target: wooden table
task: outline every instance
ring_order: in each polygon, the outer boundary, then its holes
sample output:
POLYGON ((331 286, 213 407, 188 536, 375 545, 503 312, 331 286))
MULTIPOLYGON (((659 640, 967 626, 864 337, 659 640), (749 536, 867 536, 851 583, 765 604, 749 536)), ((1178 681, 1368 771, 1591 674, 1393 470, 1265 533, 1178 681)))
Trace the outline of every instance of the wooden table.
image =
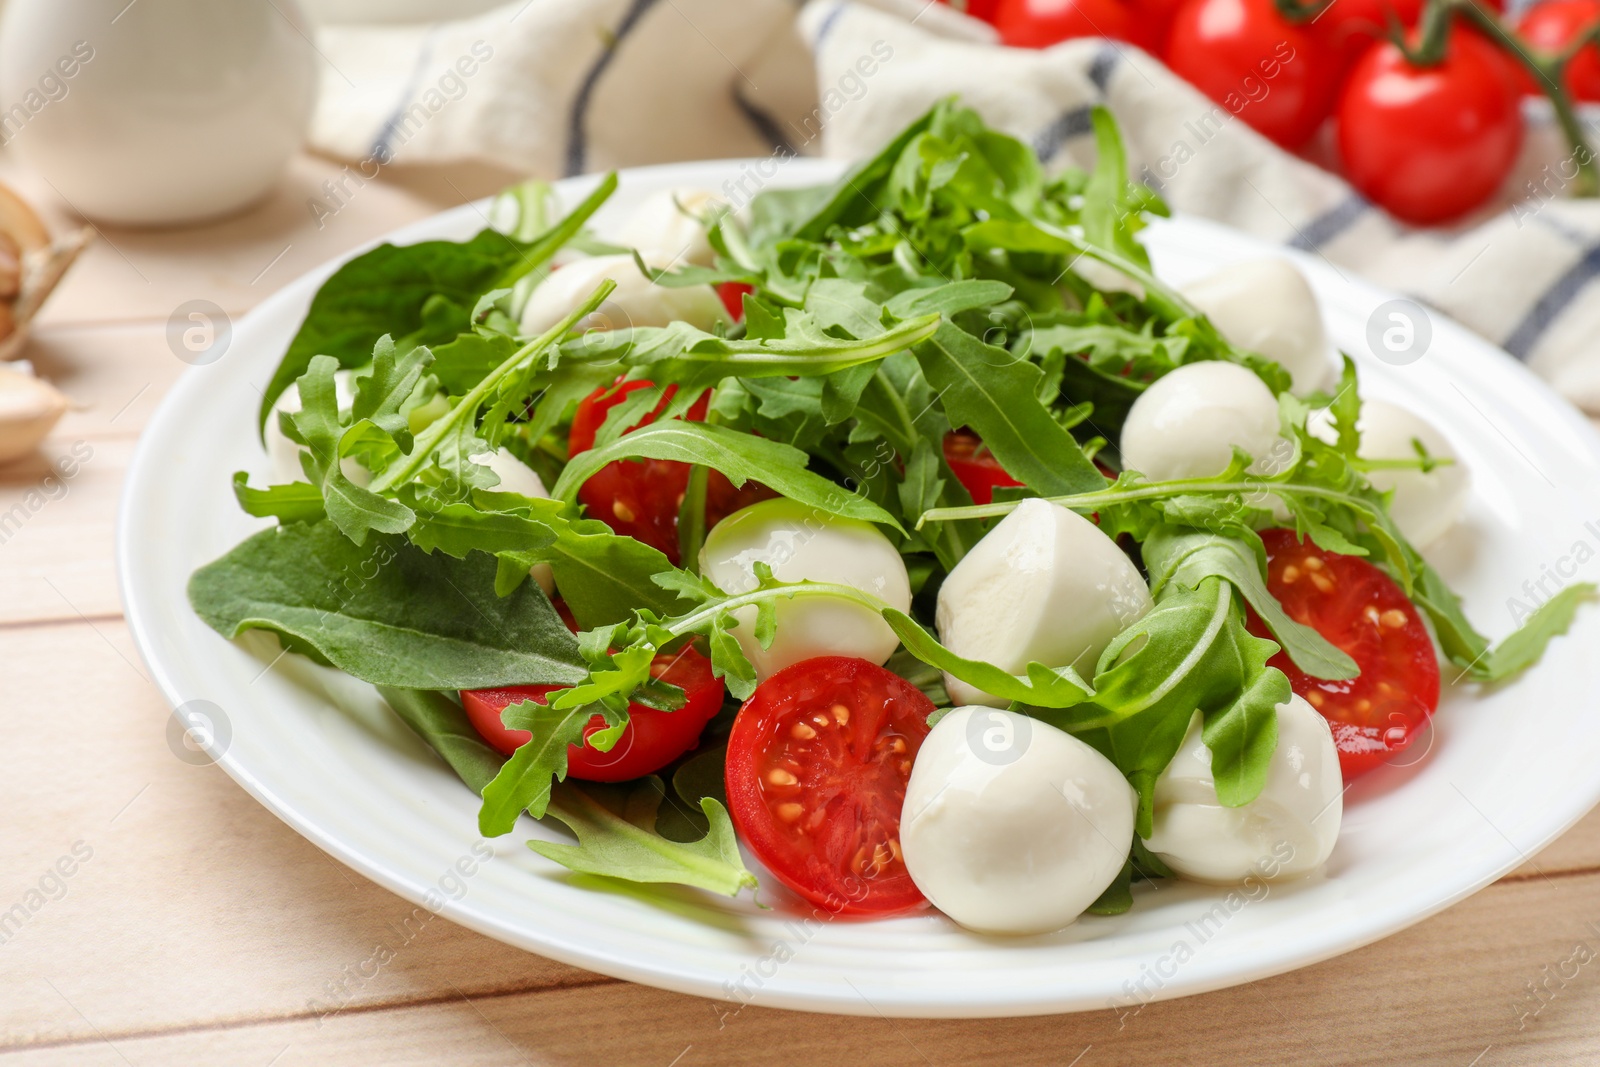
MULTIPOLYGON (((141 428, 184 368, 164 335, 170 312, 187 299, 209 298, 236 316, 303 271, 382 232, 497 188, 508 176, 471 168, 417 171, 369 185, 319 231, 305 203, 338 166, 302 157, 272 199, 229 221, 178 232, 105 231, 50 304, 27 355, 77 403, 36 457, 0 469, 0 515, 41 487, 52 457, 92 449, 81 470, 0 544, 0 913, 42 888, 43 903, 0 947, 0 1060, 24 1065, 637 1064, 659 1067, 760 1062, 839 1064, 1320 1064, 1366 1062, 1484 1066, 1600 1062, 1600 812, 1483 893, 1406 932, 1344 957, 1253 985, 1150 1006, 1121 1025, 1113 1012, 984 1022, 845 1018, 749 1009, 720 1025, 717 1004, 606 978, 510 948, 442 920, 431 923, 374 976, 356 972, 412 906, 341 866, 282 824, 214 767, 182 763, 165 743, 169 708, 147 678, 123 622, 113 563, 113 529, 123 475, 141 428), (341 1012, 323 1015, 338 986, 351 996, 341 1012)), ((0 169, 65 224, 71 213, 24 173, 0 169)))

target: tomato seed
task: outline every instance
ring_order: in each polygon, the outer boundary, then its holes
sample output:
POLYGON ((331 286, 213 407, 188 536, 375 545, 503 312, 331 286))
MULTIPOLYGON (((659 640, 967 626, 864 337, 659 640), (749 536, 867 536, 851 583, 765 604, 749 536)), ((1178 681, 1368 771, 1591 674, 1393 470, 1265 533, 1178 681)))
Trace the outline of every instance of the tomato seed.
POLYGON ((833 706, 831 710, 834 721, 841 726, 849 724, 850 712, 848 707, 842 703, 838 703, 833 706))
POLYGON ((804 808, 800 803, 788 802, 777 806, 776 813, 781 820, 790 823, 797 821, 804 813, 804 808))
POLYGON ((1328 593, 1333 590, 1334 584, 1332 580, 1321 574, 1313 574, 1312 579, 1313 583, 1318 590, 1323 593, 1328 593))
POLYGON ((766 776, 769 784, 780 787, 791 787, 799 783, 795 774, 781 768, 773 768, 766 776))
POLYGON ((619 521, 626 523, 630 523, 636 520, 636 514, 622 501, 619 499, 613 502, 612 509, 615 518, 619 521))
POLYGON ((1324 561, 1319 558, 1312 556, 1306 557, 1303 561, 1303 566, 1310 571, 1319 571, 1325 568, 1324 561))
POLYGON ((1292 565, 1286 566, 1282 574, 1282 579, 1285 584, 1293 584, 1300 576, 1300 570, 1292 565))
POLYGON ((1405 626, 1408 620, 1404 612, 1398 609, 1388 609, 1380 617, 1382 626, 1389 628, 1399 628, 1405 626))
POLYGON ((791 729, 791 734, 795 739, 806 740, 814 739, 817 735, 815 729, 803 722, 795 722, 791 729))
POLYGON ((1307 694, 1308 701, 1315 707, 1319 709, 1323 707, 1325 702, 1325 698, 1322 693, 1313 690, 1307 694))

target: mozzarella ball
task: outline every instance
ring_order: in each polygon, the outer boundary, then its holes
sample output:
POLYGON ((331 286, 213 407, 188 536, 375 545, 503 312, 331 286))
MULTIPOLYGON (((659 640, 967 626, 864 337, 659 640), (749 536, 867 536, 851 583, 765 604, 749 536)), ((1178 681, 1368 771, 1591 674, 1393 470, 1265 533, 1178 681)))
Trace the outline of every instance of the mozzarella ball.
MULTIPOLYGON (((776 579, 786 582, 812 581, 847 585, 865 591, 904 613, 910 611, 911 591, 905 564, 892 543, 870 523, 835 517, 782 497, 753 504, 720 521, 708 534, 699 557, 701 574, 727 593, 745 592, 756 588, 755 563, 767 563, 776 579)), ((776 606, 776 635, 770 648, 764 650, 754 636, 755 606, 739 609, 734 635, 761 680, 790 665, 816 656, 852 656, 883 665, 897 648, 899 640, 878 612, 864 605, 832 597, 780 599, 776 606)))
MULTIPOLYGON (((494 473, 499 480, 493 491, 512 493, 531 498, 539 499, 548 498, 548 493, 538 474, 503 446, 493 452, 478 453, 469 457, 472 463, 485 467, 494 473)), ((530 567, 530 575, 548 597, 553 594, 555 588, 552 569, 549 564, 540 563, 530 567)))
POLYGON ((997 934, 1045 934, 1070 924, 1101 895, 1120 872, 1132 847, 1136 793, 1108 759, 1089 745, 1052 726, 1012 712, 983 707, 955 707, 931 729, 916 758, 902 807, 900 841, 908 872, 923 894, 954 921, 974 931, 997 934))
MULTIPOLYGON (((266 448, 270 462, 270 477, 275 484, 307 480, 299 458, 302 446, 289 439, 280 427, 279 413, 294 414, 302 410, 302 402, 297 384, 291 383, 278 398, 269 412, 264 435, 266 448)), ((340 412, 348 411, 354 400, 354 370, 340 369, 334 373, 335 399, 340 412)), ((340 464, 341 470, 350 482, 363 487, 370 483, 372 474, 353 457, 344 457, 340 464)))
POLYGON ((1219 332, 1235 345, 1277 362, 1291 375, 1291 391, 1302 397, 1332 384, 1334 368, 1319 306, 1303 274, 1286 259, 1273 258, 1238 263, 1180 288, 1183 294, 1210 319, 1219 332))
MULTIPOLYGON (((948 575, 937 596, 936 621, 941 643, 961 657, 989 662, 1016 675, 1034 660, 1050 667, 1070 666, 1090 678, 1102 651, 1117 634, 1147 613, 1153 605, 1149 590, 1133 563, 1096 525, 1065 508, 1039 499, 1027 499, 986 534, 948 575)), ((945 683, 954 703, 1003 706, 1007 703, 947 674, 945 683)))
POLYGON ((1204 361, 1178 367, 1149 386, 1132 405, 1122 429, 1120 445, 1123 468, 1139 472, 1154 481, 1210 477, 1222 473, 1232 460, 1234 446, 1253 457, 1252 471, 1268 474, 1292 454, 1292 445, 1281 436, 1277 400, 1256 374, 1236 363, 1204 361))
POLYGON ((703 220, 713 212, 726 206, 724 201, 703 189, 679 188, 659 191, 644 198, 623 225, 617 235, 618 243, 634 248, 647 263, 676 266, 684 263, 708 267, 713 266, 714 254, 703 220))
POLYGON ((1412 440, 1420 441, 1431 458, 1454 461, 1425 472, 1417 469, 1371 471, 1367 478, 1376 489, 1393 492, 1389 514, 1412 545, 1422 547, 1438 539, 1462 516, 1472 489, 1470 473, 1446 438, 1428 422, 1404 408, 1382 401, 1365 401, 1358 426, 1362 438, 1358 454, 1365 459, 1418 459, 1412 440))
POLYGON ((1267 882, 1305 876, 1325 862, 1334 848, 1341 822, 1343 782, 1333 736, 1327 721, 1298 694, 1277 708, 1278 739, 1262 793, 1242 807, 1224 807, 1217 798, 1210 751, 1201 737, 1202 717, 1197 711, 1178 753, 1158 779, 1154 791, 1153 833, 1145 844, 1175 872, 1191 880, 1215 884, 1237 884, 1252 876, 1267 882))
POLYGON ((725 309, 716 291, 706 284, 675 289, 655 284, 642 273, 631 255, 611 255, 577 260, 552 272, 533 292, 522 314, 521 325, 524 334, 539 335, 552 328, 591 295, 604 278, 612 280, 617 286, 601 307, 574 326, 579 331, 665 326, 680 320, 707 332, 717 323, 728 319, 725 309))

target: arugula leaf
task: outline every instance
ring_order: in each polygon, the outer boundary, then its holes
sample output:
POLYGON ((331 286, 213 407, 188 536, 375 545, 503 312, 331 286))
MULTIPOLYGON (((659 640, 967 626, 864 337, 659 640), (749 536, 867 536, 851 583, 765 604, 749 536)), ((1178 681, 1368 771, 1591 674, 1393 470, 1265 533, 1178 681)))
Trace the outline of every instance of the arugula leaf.
POLYGON ((1517 630, 1505 638, 1489 652, 1486 660, 1473 666, 1470 671, 1476 680, 1494 682, 1510 678, 1538 662, 1551 638, 1566 633, 1580 605, 1595 598, 1596 587, 1589 583, 1579 583, 1565 588, 1536 609, 1517 630))
POLYGON ((952 424, 968 426, 977 433, 1006 471, 1043 496, 1083 492, 1103 487, 1106 481, 1072 437, 1037 398, 1041 370, 1004 349, 985 344, 950 323, 943 323, 929 340, 912 349, 928 382, 937 392, 952 424))
POLYGON ((965 659, 948 650, 921 626, 908 616, 894 609, 884 609, 882 615, 910 653, 923 662, 948 673, 998 698, 1042 708, 1063 708, 1075 706, 1093 698, 1095 692, 1069 667, 1052 668, 1036 662, 1027 664, 1025 677, 1014 676, 986 662, 965 659))
POLYGON ((208 625, 230 640, 248 629, 271 629, 289 647, 374 684, 421 689, 468 689, 517 684, 574 684, 587 676, 574 639, 537 586, 529 583, 507 598, 494 595, 494 561, 480 553, 460 561, 423 552, 397 537, 376 534, 358 547, 328 521, 293 523, 264 530, 195 572, 187 588, 192 607, 208 625))
POLYGON ((321 491, 308 483, 298 482, 268 486, 262 490, 248 486, 248 472, 240 471, 234 474, 232 483, 236 499, 246 513, 256 517, 275 517, 281 522, 311 521, 325 516, 321 491))
POLYGON ((298 438, 307 446, 299 456, 308 479, 320 489, 328 517, 357 544, 363 544, 369 532, 402 533, 409 527, 414 516, 410 509, 351 481, 340 462, 347 433, 359 435, 356 426, 347 431, 341 426, 334 379, 338 364, 332 357, 321 355, 312 358, 308 369, 298 382, 303 407, 289 417, 298 438))
POLYGON ((813 507, 826 514, 884 524, 900 529, 896 519, 877 505, 806 469, 807 455, 800 449, 717 425, 681 420, 661 420, 637 429, 604 446, 591 449, 572 458, 551 493, 554 497, 571 502, 584 482, 609 463, 623 459, 646 458, 698 464, 720 471, 736 488, 754 480, 800 504, 813 507))
POLYGON ((1267 625, 1297 667, 1312 677, 1331 680, 1355 678, 1360 672, 1356 662, 1310 627, 1290 619, 1266 587, 1263 575, 1266 561, 1264 549, 1256 533, 1240 527, 1226 534, 1161 524, 1152 530, 1141 546, 1153 594, 1158 598, 1168 582, 1193 590, 1207 577, 1219 577, 1232 584, 1267 625))
POLYGON ((575 846, 532 840, 527 843, 530 849, 575 871, 645 883, 667 882, 694 886, 727 896, 736 896, 742 888, 756 889, 757 879, 744 865, 728 813, 719 801, 705 796, 699 806, 710 828, 701 840, 681 843, 668 840, 657 831, 658 812, 666 791, 659 777, 649 776, 627 787, 587 786, 581 790, 559 791, 549 811, 577 835, 579 843, 575 846))
POLYGON ((1152 832, 1154 783, 1179 749, 1194 711, 1204 713, 1207 743, 1215 735, 1221 748, 1213 748, 1213 768, 1219 800, 1227 806, 1240 806, 1260 795, 1275 742, 1276 706, 1291 697, 1288 679, 1265 663, 1278 646, 1248 634, 1231 585, 1217 578, 1207 578, 1193 591, 1173 586, 1151 612, 1117 636, 1103 653, 1094 680, 1094 703, 1058 712, 1030 711, 1034 715, 1077 735, 1101 751, 1124 773, 1139 794, 1136 831, 1144 838, 1152 832))
POLYGON ((507 727, 529 732, 532 737, 517 748, 492 780, 482 790, 483 801, 478 818, 479 832, 487 837, 501 836, 511 831, 522 811, 527 809, 535 818, 544 816, 551 795, 552 779, 565 779, 568 765, 568 746, 583 743, 585 729, 595 712, 587 705, 561 709, 531 700, 507 707, 501 716, 507 727))
POLYGON ((1137 238, 1144 213, 1167 214, 1164 205, 1148 186, 1131 181, 1127 174, 1126 154, 1114 119, 1106 108, 1096 105, 1091 114, 1097 153, 1095 166, 1084 189, 1081 222, 1087 241, 1118 254, 1148 271, 1151 267, 1147 252, 1137 238))
MULTIPOLYGON (((553 789, 545 812, 567 825, 580 838, 577 846, 529 842, 530 848, 572 870, 637 882, 684 884, 734 896, 742 887, 757 888, 754 876, 743 866, 723 804, 708 797, 699 802, 710 829, 701 839, 677 842, 658 835, 652 826, 662 790, 659 779, 648 777, 631 786, 611 787, 594 784, 563 783, 553 789), (644 791, 655 793, 654 804, 644 791)), ((483 794, 507 760, 483 742, 459 705, 446 694, 379 686, 379 693, 398 716, 450 766, 473 792, 483 794)))

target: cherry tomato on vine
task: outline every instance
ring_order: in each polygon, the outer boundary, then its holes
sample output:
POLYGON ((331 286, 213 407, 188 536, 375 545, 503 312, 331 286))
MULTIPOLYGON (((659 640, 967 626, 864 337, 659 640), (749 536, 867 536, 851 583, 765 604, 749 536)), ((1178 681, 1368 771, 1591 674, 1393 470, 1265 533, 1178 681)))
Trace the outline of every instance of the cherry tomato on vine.
POLYGON ((1392 42, 1376 45, 1366 53, 1350 73, 1336 108, 1337 144, 1345 177, 1364 195, 1399 218, 1419 225, 1451 220, 1482 204, 1503 184, 1515 161, 1524 135, 1513 62, 1479 33, 1456 26, 1451 29, 1443 62, 1429 67, 1414 66, 1392 42))
POLYGON ((1371 45, 1388 38, 1391 27, 1391 14, 1402 28, 1409 30, 1417 25, 1423 6, 1423 0, 1336 0, 1309 24, 1336 53, 1341 70, 1348 70, 1371 45))
POLYGON ((1158 37, 1148 19, 1131 3, 1121 0, 1000 0, 993 20, 1004 45, 1023 48, 1044 48, 1068 39, 1091 37, 1112 38, 1134 44, 1148 51, 1156 50, 1158 37))
MULTIPOLYGON (((1308 541, 1301 544, 1291 530, 1275 529, 1260 533, 1268 555, 1268 588, 1291 618, 1312 628, 1355 660, 1361 672, 1354 680, 1330 681, 1305 676, 1282 650, 1268 662, 1285 673, 1294 692, 1308 700, 1331 725, 1345 781, 1386 762, 1409 745, 1427 723, 1439 701, 1440 671, 1431 636, 1411 602, 1389 576, 1363 558, 1327 552, 1308 541)), ((1258 636, 1271 638, 1266 626, 1251 611, 1248 628, 1258 636)))
MULTIPOLYGON (((676 653, 658 655, 650 667, 652 676, 684 689, 686 704, 670 713, 631 703, 629 723, 615 745, 605 753, 586 744, 568 746, 568 775, 581 780, 609 782, 630 780, 654 772, 693 748, 705 726, 723 705, 724 682, 713 675, 710 661, 689 646, 676 653)), ((530 699, 543 704, 548 693, 562 687, 549 684, 462 691, 462 705, 477 732, 493 747, 508 756, 532 737, 529 732, 507 728, 501 719, 504 708, 530 699)), ((596 714, 584 729, 584 739, 605 728, 604 718, 596 714)))
POLYGON ((1129 0, 1138 18, 1142 20, 1145 33, 1155 46, 1154 51, 1158 54, 1165 49, 1174 20, 1184 0, 1129 0))
POLYGON ((1273 0, 1186 0, 1176 15, 1164 53, 1167 66, 1260 133, 1290 150, 1304 145, 1328 115, 1335 95, 1338 70, 1337 57, 1325 40, 1305 23, 1292 23, 1279 12, 1273 0))
POLYGON ((741 839, 778 879, 808 901, 834 913, 882 915, 908 911, 927 904, 904 866, 899 839, 901 810, 913 762, 928 731, 926 719, 936 708, 920 690, 890 671, 864 660, 845 657, 818 657, 785 668, 764 681, 737 714, 729 739, 725 776, 730 814, 741 839))
MULTIPOLYGON (((1600 24, 1600 0, 1544 0, 1527 9, 1519 22, 1518 33, 1530 47, 1543 52, 1559 52, 1582 33, 1600 24)), ((1577 100, 1600 101, 1600 47, 1590 43, 1575 55, 1566 68, 1564 81, 1566 90, 1577 100)), ((1541 92, 1531 77, 1519 67, 1518 72, 1527 94, 1535 94, 1541 92)))
MULTIPOLYGON (((663 552, 675 566, 679 561, 678 513, 689 482, 690 465, 674 461, 644 459, 613 461, 589 478, 577 492, 589 516, 601 520, 619 534, 632 537, 663 552)), ((636 390, 656 387, 645 381, 627 381, 600 388, 578 404, 569 433, 569 457, 593 448, 596 437, 610 410, 636 390)), ((724 476, 714 470, 708 472, 706 498, 706 523, 708 528, 736 510, 772 495, 770 491, 751 482, 737 490, 724 476)), ((660 416, 676 393, 676 385, 664 389, 660 403, 630 429, 650 424, 660 416)), ((708 396, 701 396, 684 416, 690 421, 704 421, 708 408, 708 396)))

